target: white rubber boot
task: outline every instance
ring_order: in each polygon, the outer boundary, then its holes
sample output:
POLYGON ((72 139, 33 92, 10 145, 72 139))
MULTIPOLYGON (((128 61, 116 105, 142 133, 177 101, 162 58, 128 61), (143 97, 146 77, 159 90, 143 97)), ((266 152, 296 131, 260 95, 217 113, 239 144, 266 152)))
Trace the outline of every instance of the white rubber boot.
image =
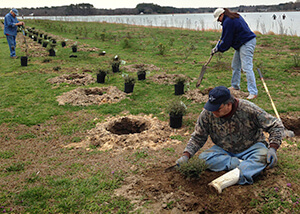
POLYGON ((223 189, 230 186, 235 184, 239 181, 240 171, 238 168, 236 168, 226 173, 218 178, 214 180, 211 183, 207 184, 215 188, 218 192, 219 193, 221 193, 223 189))

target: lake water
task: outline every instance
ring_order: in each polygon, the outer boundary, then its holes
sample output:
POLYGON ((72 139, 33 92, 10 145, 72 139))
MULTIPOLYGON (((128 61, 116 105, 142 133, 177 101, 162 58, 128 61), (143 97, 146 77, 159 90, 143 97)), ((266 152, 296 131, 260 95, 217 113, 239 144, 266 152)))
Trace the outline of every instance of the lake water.
MULTIPOLYGON (((221 27, 219 23, 213 21, 213 17, 212 13, 203 13, 199 14, 178 14, 156 15, 130 15, 108 16, 58 16, 36 17, 23 17, 26 19, 46 19, 62 21, 72 21, 95 22, 120 23, 124 24, 148 26, 167 27, 172 27, 190 29, 198 30, 221 29, 221 27)), ((258 31, 265 34, 272 30, 275 34, 288 35, 295 35, 300 36, 300 12, 258 12, 256 13, 240 13, 253 31, 258 31), (275 14, 276 19, 272 18, 275 14)))

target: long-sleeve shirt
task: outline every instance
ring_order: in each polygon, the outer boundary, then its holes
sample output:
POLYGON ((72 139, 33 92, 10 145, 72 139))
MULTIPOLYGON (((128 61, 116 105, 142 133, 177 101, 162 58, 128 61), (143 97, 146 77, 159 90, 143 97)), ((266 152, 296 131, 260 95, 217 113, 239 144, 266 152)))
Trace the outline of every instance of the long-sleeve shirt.
POLYGON ((222 23, 222 33, 220 41, 217 46, 218 51, 223 52, 227 51, 230 47, 232 47, 236 50, 240 50, 239 49, 242 45, 256 37, 256 36, 250 29, 248 25, 242 17, 236 18, 232 19, 224 15, 222 23))
POLYGON ((9 13, 7 14, 6 15, 4 21, 4 35, 16 36, 17 34, 17 26, 14 24, 19 23, 18 19, 15 17, 10 13, 9 13))
POLYGON ((184 151, 189 153, 191 158, 206 142, 209 135, 212 139, 213 143, 227 151, 236 154, 240 153, 258 142, 262 142, 268 147, 268 143, 265 138, 263 131, 269 132, 269 143, 274 145, 278 148, 281 144, 284 127, 281 121, 266 112, 254 104, 246 100, 240 99, 235 101, 238 103, 236 109, 232 117, 220 118, 215 117, 211 111, 203 110, 198 118, 194 131, 184 151))

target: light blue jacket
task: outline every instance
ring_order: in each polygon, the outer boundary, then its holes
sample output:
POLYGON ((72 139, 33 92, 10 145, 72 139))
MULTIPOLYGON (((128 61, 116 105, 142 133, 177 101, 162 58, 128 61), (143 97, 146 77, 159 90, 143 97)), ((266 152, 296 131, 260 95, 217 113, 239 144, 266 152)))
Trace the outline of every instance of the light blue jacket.
POLYGON ((15 36, 17 35, 17 29, 18 27, 14 24, 19 23, 18 19, 15 17, 13 17, 11 13, 7 13, 9 14, 6 14, 4 21, 4 35, 8 35, 15 36))

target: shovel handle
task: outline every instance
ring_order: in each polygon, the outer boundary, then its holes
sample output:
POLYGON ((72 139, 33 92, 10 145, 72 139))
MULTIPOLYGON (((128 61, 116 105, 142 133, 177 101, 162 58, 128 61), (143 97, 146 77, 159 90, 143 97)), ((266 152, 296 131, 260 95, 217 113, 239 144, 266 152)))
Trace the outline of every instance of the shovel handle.
POLYGON ((275 113, 277 118, 280 120, 281 120, 281 119, 279 115, 275 105, 270 94, 266 84, 263 78, 262 73, 259 68, 257 68, 259 75, 264 87, 266 92, 267 92, 267 96, 268 95, 271 102, 271 104, 275 113))
POLYGON ((257 68, 258 74, 259 72, 260 79, 263 79, 263 77, 262 73, 259 68, 257 68))
POLYGON ((211 54, 210 57, 206 63, 205 66, 207 66, 210 62, 213 56, 213 54, 211 54))

